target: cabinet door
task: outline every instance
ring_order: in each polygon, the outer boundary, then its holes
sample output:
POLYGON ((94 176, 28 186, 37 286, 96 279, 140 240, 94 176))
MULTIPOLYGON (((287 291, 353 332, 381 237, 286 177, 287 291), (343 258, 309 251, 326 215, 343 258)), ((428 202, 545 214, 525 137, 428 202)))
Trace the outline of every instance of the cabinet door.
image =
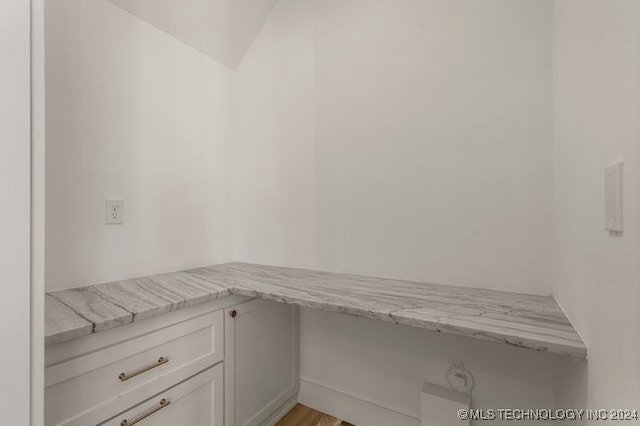
POLYGON ((200 426, 223 426, 223 362, 179 384, 117 416, 102 424, 106 426, 173 426, 177 425, 200 426))
POLYGON ((252 426, 261 424, 268 420, 295 397, 299 387, 298 366, 298 314, 296 306, 257 299, 225 309, 225 426, 252 426))

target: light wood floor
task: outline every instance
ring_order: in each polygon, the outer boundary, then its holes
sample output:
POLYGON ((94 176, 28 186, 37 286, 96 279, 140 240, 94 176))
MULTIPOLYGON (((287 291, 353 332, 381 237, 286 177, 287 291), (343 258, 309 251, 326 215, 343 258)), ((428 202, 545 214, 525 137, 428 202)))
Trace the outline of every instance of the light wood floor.
POLYGON ((338 426, 342 425, 342 421, 336 418, 317 411, 303 405, 298 404, 275 425, 278 426, 338 426))

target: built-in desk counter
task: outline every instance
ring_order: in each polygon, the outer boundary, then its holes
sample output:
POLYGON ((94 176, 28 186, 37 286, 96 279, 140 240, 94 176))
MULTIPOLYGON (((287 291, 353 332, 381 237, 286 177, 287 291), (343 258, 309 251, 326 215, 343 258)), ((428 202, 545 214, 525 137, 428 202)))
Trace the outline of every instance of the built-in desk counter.
POLYGON ((46 297, 46 344, 51 345, 232 294, 261 298, 323 310, 426 329, 434 332, 458 335, 577 358, 587 358, 587 348, 552 296, 544 296, 352 275, 240 263, 229 263, 189 270, 48 293, 46 297))

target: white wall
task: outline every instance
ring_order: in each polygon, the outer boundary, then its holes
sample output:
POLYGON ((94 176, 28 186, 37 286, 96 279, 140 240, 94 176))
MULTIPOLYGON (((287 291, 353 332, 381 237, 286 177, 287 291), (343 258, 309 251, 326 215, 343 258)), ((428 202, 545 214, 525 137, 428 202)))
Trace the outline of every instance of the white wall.
POLYGON ((46 276, 48 290, 145 275, 229 260, 230 241, 227 151, 230 136, 231 70, 104 0, 57 0, 46 3, 47 173, 46 177, 47 207, 46 276), (124 199, 124 226, 105 226, 104 221, 104 202, 106 198, 124 199))
POLYGON ((44 306, 45 294, 45 223, 46 219, 45 198, 46 138, 45 71, 44 0, 31 0, 31 163, 31 321, 31 426, 44 425, 44 348, 45 310, 44 306))
POLYGON ((232 68, 236 67, 275 4, 276 0, 190 0, 186 1, 164 0, 108 0, 187 44, 232 68))
POLYGON ((456 284, 545 293, 550 293, 551 156, 551 1, 527 0, 453 1, 429 0, 373 1, 365 0, 332 0, 317 2, 316 43, 316 117, 317 257, 319 266, 328 269, 456 284))
POLYGON ((0 424, 22 426, 30 423, 30 245, 30 3, 23 0, 7 0, 0 3, 0 94, 0 183, 0 193, 4 205, 0 212, 0 223, 2 227, 0 234, 0 280, 4 302, 0 314, 0 335, 2 339, 2 353, 0 365, 0 424))
POLYGON ((640 408, 640 363, 637 358, 640 351, 640 228, 638 223, 640 195, 638 167, 640 158, 640 2, 633 0, 564 0, 555 2, 554 48, 555 176, 554 215, 554 290, 560 303, 586 342, 589 350, 589 362, 585 365, 560 365, 558 369, 558 406, 586 406, 594 408, 640 408), (625 234, 612 236, 604 228, 604 170, 606 166, 621 159, 625 160, 625 234))
MULTIPOLYGON (((357 425, 384 426, 420 426, 420 393, 425 381, 447 386, 446 373, 452 363, 461 362, 473 373, 476 385, 472 393, 473 408, 536 407, 544 408, 553 407, 553 366, 554 356, 453 336, 435 334, 419 329, 313 310, 302 309, 301 314, 301 381, 300 402, 337 416, 357 425)), ((491 424, 512 424, 497 421, 491 424)))
MULTIPOLYGON (((262 263, 314 267, 443 282, 550 293, 551 242, 551 1, 444 2, 404 0, 391 2, 280 0, 234 75, 233 207, 234 231, 234 259, 262 263), (442 175, 450 170, 450 182, 442 175)), ((361 425, 419 425, 419 392, 425 379, 445 385, 445 373, 451 362, 464 361, 478 378, 473 404, 477 407, 552 407, 554 357, 490 344, 308 310, 301 310, 301 401, 361 425)))
POLYGON ((234 258, 240 259, 432 281, 550 294, 551 238, 551 2, 494 0, 482 3, 405 0, 398 2, 341 1, 280 1, 234 75, 234 152, 234 258))
POLYGON ((313 0, 280 0, 240 64, 234 76, 233 106, 232 183, 233 211, 233 258, 238 260, 304 267, 314 266, 314 96, 313 0))

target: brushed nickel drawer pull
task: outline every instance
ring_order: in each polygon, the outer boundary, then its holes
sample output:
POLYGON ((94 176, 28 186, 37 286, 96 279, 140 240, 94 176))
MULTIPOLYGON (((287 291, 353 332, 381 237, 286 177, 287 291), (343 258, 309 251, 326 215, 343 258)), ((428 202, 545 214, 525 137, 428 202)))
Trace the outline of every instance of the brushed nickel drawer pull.
POLYGON ((170 404, 169 400, 163 398, 159 403, 159 404, 152 408, 142 413, 135 417, 130 420, 125 419, 121 421, 120 426, 132 426, 160 410, 166 407, 170 404))
POLYGON ((154 363, 145 367, 143 367, 133 372, 129 373, 120 373, 118 377, 121 381, 125 381, 164 364, 168 363, 169 359, 165 357, 160 357, 157 362, 154 363))

